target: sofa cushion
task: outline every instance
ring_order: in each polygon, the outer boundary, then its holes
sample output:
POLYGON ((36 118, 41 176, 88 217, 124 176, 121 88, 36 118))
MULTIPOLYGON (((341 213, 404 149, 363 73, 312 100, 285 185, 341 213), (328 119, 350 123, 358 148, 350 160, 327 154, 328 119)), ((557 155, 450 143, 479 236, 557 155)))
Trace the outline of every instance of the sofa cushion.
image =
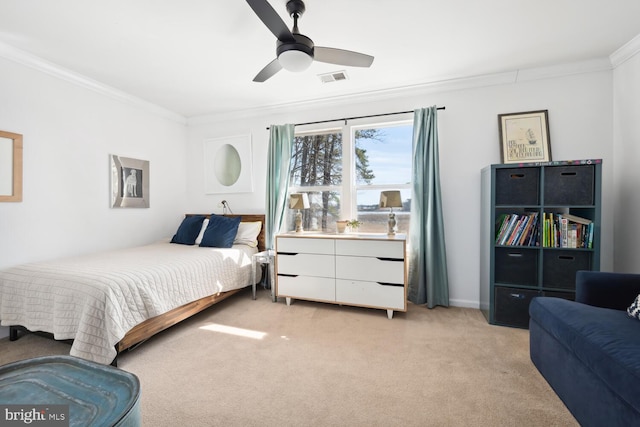
POLYGON ((530 318, 565 346, 580 361, 632 407, 640 409, 640 323, 627 315, 626 311, 596 307, 558 298, 548 297, 535 297, 529 306, 530 318))

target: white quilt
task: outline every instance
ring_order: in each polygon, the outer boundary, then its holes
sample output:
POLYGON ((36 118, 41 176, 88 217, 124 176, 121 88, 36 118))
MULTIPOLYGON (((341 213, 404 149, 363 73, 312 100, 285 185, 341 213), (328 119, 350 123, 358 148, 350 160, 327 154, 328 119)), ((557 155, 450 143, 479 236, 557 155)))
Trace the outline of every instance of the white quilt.
POLYGON ((244 245, 237 245, 230 249, 209 248, 166 243, 157 243, 151 245, 55 261, 26 264, 0 271, 0 324, 4 326, 21 325, 32 331, 45 331, 53 334, 55 339, 74 339, 70 355, 109 365, 116 355, 115 346, 131 328, 145 320, 200 298, 210 295, 247 286, 251 276, 251 256, 257 250, 244 245))

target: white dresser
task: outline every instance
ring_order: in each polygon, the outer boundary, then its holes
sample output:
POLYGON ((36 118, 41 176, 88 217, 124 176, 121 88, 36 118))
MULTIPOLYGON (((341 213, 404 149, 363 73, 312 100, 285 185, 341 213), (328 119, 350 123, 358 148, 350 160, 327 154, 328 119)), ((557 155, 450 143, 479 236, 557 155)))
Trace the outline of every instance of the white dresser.
POLYGON ((406 312, 407 275, 406 260, 406 239, 404 235, 389 237, 385 234, 333 234, 291 233, 276 236, 276 296, 285 297, 288 305, 294 299, 301 299, 347 305, 386 309, 390 320, 394 311, 406 312))

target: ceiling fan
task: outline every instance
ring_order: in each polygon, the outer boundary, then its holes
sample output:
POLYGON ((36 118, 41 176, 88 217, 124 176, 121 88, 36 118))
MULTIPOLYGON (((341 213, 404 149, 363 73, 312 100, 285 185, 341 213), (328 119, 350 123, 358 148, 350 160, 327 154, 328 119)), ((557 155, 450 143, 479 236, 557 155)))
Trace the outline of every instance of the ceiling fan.
POLYGON ((299 33, 297 21, 305 11, 305 3, 301 0, 289 0, 286 5, 287 11, 294 21, 293 29, 289 30, 285 23, 266 0, 247 0, 248 4, 267 27, 277 38, 276 53, 277 57, 263 68, 252 81, 259 82, 264 82, 283 68, 290 71, 297 72, 306 70, 314 60, 316 61, 341 65, 359 67, 370 67, 375 57, 366 54, 340 49, 316 46, 310 38, 299 33))

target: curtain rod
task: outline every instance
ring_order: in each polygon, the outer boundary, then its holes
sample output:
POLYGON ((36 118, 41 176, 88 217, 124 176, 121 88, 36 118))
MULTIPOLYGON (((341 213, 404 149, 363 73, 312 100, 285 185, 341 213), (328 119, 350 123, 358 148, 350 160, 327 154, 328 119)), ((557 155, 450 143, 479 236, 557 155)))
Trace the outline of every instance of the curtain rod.
MULTIPOLYGON (((406 111, 380 114, 352 117, 338 119, 317 121, 302 123, 295 124, 294 126, 298 126, 325 123, 337 121, 345 121, 345 125, 348 120, 352 120, 377 117, 403 114, 412 113, 415 111, 411 110, 410 111, 406 111)), ((445 110, 446 107, 437 107, 437 110, 445 110)), ((270 126, 265 129, 270 130, 270 126)))

